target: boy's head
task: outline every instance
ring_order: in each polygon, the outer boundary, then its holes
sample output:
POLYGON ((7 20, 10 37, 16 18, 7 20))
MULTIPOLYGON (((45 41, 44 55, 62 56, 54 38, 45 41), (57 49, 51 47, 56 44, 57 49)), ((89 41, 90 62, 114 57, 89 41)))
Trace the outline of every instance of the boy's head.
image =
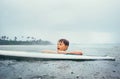
POLYGON ((57 50, 62 51, 66 51, 67 50, 69 45, 69 41, 65 39, 62 39, 58 40, 57 46, 57 50))

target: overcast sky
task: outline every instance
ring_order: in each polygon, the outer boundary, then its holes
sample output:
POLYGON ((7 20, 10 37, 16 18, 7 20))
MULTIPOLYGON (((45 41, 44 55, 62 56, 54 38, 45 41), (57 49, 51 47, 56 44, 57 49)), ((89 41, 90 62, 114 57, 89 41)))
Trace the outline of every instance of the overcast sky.
POLYGON ((40 38, 44 40, 48 40, 54 43, 60 38, 65 38, 69 40, 73 43, 120 43, 120 0, 0 0, 0 36, 6 35, 7 36, 11 37, 15 36, 19 37, 24 36, 32 36, 36 38, 40 38))

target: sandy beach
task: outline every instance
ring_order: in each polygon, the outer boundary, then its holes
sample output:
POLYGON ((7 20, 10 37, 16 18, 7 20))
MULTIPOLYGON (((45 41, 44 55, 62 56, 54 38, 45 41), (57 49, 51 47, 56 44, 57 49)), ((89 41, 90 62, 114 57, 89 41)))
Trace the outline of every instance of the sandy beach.
POLYGON ((116 60, 114 61, 103 60, 101 61, 82 61, 64 60, 42 60, 44 59, 36 60, 26 60, 6 59, 0 59, 0 79, 120 79, 120 52, 120 47, 113 47, 111 48, 97 48, 99 49, 93 48, 84 48, 85 53, 86 52, 90 51, 93 52, 93 51, 97 53, 98 52, 105 50, 107 50, 103 52, 106 54, 110 53, 109 54, 109 56, 111 56, 115 57, 116 60))

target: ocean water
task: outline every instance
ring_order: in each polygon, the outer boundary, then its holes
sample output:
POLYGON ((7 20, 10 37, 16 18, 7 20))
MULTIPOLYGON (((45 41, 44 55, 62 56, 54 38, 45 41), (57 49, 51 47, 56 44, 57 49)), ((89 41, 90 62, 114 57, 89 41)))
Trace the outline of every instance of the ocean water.
MULTIPOLYGON (((91 55, 106 56, 106 55, 110 56, 115 57, 115 61, 76 61, 68 60, 70 61, 64 60, 48 60, 50 61, 43 60, 35 61, 37 60, 31 61, 27 61, 21 60, 23 61, 11 60, 0 60, 0 79, 120 79, 120 44, 71 44, 68 50, 68 51, 77 50, 82 50, 84 53, 84 55, 91 55)), ((42 53, 39 51, 48 49, 52 50, 56 50, 56 45, 0 45, 0 50, 5 50, 22 51, 27 51, 28 53, 31 52, 42 53)))

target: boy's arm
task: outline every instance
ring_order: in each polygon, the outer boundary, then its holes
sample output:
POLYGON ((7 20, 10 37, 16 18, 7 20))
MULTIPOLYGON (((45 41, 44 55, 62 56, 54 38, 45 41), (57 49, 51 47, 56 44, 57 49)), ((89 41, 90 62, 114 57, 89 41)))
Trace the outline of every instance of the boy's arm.
POLYGON ((83 52, 81 51, 73 51, 68 54, 71 54, 82 55, 83 55, 83 52))
POLYGON ((47 50, 43 50, 40 52, 47 53, 52 53, 65 54, 72 54, 79 55, 83 55, 83 52, 81 51, 73 51, 69 52, 63 51, 59 51, 47 50))
POLYGON ((47 53, 58 53, 56 51, 50 50, 43 50, 40 52, 47 53))
POLYGON ((70 52, 62 51, 57 51, 58 54, 66 54, 70 52))
POLYGON ((72 54, 79 55, 83 55, 82 51, 73 51, 69 52, 63 51, 58 51, 59 54, 72 54))

